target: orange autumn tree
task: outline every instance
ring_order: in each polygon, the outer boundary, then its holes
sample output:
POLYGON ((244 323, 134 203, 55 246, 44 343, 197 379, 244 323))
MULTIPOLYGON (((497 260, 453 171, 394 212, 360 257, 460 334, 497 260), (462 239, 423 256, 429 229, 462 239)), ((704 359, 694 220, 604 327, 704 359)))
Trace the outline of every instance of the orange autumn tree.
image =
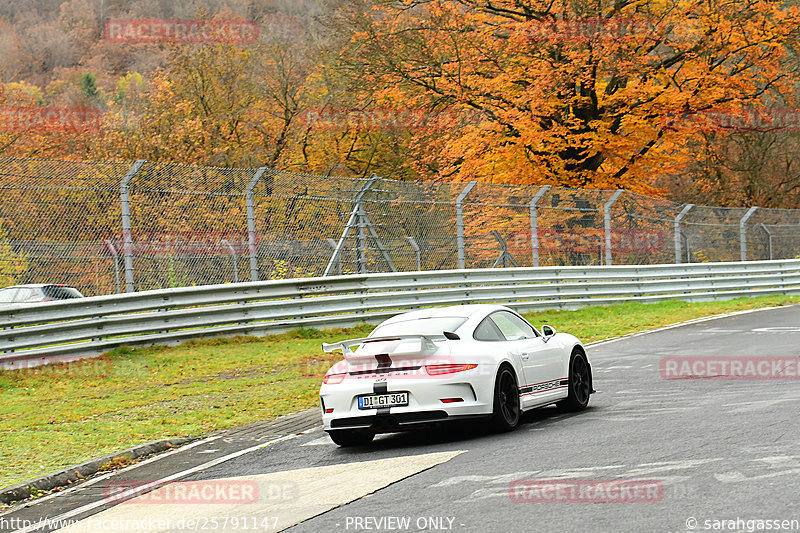
POLYGON ((748 106, 759 106, 791 94, 790 83, 796 76, 789 61, 791 37, 798 28, 798 8, 771 1, 619 1, 611 4, 534 0, 417 0, 382 0, 353 5, 345 18, 356 30, 352 50, 345 63, 364 73, 363 86, 381 90, 384 102, 413 109, 423 108, 450 125, 422 131, 411 145, 420 153, 419 167, 434 170, 438 177, 463 180, 478 179, 520 184, 549 183, 572 187, 623 188, 652 195, 654 176, 680 170, 689 158, 686 139, 704 129, 703 113, 736 113, 748 106), (464 112, 474 113, 465 121, 464 112))
POLYGON ((99 134, 99 130, 103 119, 101 110, 81 94, 77 87, 70 87, 65 83, 55 84, 46 91, 25 82, 0 84, 0 155, 34 158, 92 159, 94 153, 92 147, 99 134), (62 95, 52 95, 65 88, 73 89, 72 94, 62 95))

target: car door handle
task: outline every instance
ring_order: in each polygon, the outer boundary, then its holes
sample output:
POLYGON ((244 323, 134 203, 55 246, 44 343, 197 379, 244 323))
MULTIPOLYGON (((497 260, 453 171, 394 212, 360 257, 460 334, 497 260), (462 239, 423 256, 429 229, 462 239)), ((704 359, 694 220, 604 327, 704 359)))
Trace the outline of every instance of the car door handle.
POLYGON ((522 360, 528 360, 530 355, 529 353, 523 352, 524 353, 520 353, 522 360))

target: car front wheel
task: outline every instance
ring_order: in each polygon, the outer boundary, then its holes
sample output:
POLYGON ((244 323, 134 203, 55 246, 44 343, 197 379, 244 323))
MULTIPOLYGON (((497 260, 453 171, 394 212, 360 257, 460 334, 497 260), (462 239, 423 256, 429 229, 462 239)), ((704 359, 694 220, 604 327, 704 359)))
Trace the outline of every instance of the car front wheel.
POLYGON ((581 352, 576 350, 572 355, 569 367, 568 388, 568 397, 556 405, 566 411, 580 411, 587 407, 592 390, 590 369, 585 357, 581 352))

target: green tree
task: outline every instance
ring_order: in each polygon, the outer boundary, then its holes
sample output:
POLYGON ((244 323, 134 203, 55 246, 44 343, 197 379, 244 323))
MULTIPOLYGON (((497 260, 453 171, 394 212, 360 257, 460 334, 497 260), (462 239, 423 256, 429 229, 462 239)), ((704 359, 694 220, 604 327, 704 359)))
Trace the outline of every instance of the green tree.
POLYGON ((98 89, 96 83, 96 76, 89 72, 85 72, 80 79, 80 87, 82 92, 87 98, 92 99, 96 99, 98 95, 98 89))

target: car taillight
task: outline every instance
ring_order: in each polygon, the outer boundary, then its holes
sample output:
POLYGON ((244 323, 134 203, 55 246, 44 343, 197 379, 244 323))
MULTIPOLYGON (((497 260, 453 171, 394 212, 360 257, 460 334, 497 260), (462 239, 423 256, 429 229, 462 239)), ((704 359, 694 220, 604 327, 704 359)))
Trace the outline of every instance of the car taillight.
POLYGON ((477 367, 477 364, 444 364, 440 365, 430 365, 425 367, 426 371, 429 375, 440 375, 459 372, 473 369, 477 367))
POLYGON ((342 382, 347 374, 326 374, 323 379, 323 384, 338 384, 342 382))

